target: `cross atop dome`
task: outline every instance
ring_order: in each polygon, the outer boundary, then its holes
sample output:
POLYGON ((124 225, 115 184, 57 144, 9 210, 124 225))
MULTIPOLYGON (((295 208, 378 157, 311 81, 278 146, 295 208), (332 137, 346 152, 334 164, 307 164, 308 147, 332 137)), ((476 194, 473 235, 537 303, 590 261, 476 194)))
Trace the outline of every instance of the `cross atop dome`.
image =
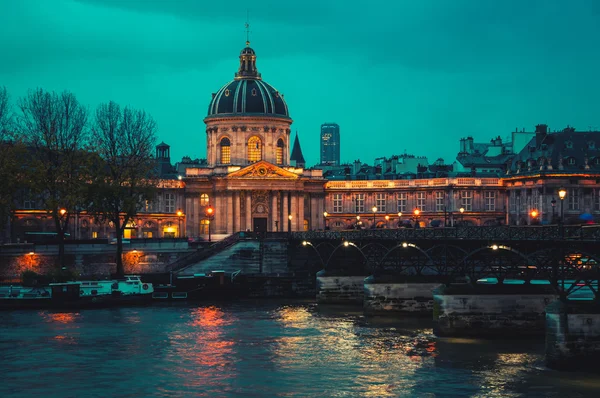
POLYGON ((249 47, 250 42, 249 40, 250 26, 248 20, 245 24, 246 30, 246 47, 241 51, 240 56, 240 65, 238 71, 235 75, 235 80, 246 79, 252 79, 261 80, 261 75, 258 71, 256 67, 256 54, 254 50, 249 47))

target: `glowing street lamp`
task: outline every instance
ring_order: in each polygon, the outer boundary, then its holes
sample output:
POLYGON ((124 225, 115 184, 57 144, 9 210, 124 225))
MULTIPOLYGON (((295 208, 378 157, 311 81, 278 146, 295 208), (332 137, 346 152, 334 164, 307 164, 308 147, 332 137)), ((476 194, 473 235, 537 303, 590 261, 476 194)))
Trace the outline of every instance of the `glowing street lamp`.
POLYGON ((464 222, 464 214, 465 210, 462 206, 459 210, 459 211, 461 215, 461 227, 464 222))
POLYGON ((209 205, 205 212, 208 220, 208 241, 211 242, 211 222, 213 218, 214 214, 214 210, 212 206, 209 205))
POLYGON ((530 211, 531 221, 532 224, 536 222, 536 219, 538 215, 539 214, 537 210, 533 209, 530 211))
POLYGON ((386 228, 390 227, 388 226, 390 217, 388 216, 390 215, 385 215, 386 224, 386 228))
POLYGON ((290 213, 288 216, 288 232, 291 232, 292 230, 292 221, 293 217, 290 213))
POLYGON ((563 188, 559 189, 558 193, 561 203, 561 224, 564 224, 564 200, 567 195, 567 190, 563 188))
POLYGON ((376 218, 375 220, 377 210, 377 206, 373 206, 372 208, 373 216, 373 228, 375 228, 375 226, 376 218))
POLYGON ((400 228, 401 222, 402 212, 399 212, 397 213, 398 217, 398 222, 397 227, 400 228))
POLYGON ((328 215, 329 215, 327 211, 325 211, 323 212, 324 222, 324 227, 326 231, 327 229, 327 219, 328 215))
POLYGON ((183 237, 182 236, 181 230, 182 218, 184 214, 181 209, 178 209, 176 213, 178 218, 178 229, 179 237, 183 237))
POLYGON ((415 208, 413 212, 414 218, 415 228, 418 228, 420 225, 418 220, 420 216, 421 210, 417 208, 415 208))

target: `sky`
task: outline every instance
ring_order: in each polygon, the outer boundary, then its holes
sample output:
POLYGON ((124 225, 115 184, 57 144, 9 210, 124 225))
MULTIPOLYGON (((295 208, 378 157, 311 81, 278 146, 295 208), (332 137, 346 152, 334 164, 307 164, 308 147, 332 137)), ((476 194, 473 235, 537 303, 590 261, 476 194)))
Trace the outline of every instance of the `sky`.
POLYGON ((173 163, 185 156, 202 159, 207 155, 204 121, 212 93, 234 77, 246 38, 244 25, 249 12, 251 45, 257 53, 257 66, 264 80, 284 94, 293 120, 292 131, 297 131, 308 167, 319 162, 319 125, 336 121, 341 127, 341 160, 372 163, 375 158, 405 153, 453 162, 458 151, 460 137, 473 136, 476 142, 488 142, 496 136, 507 138, 514 129, 533 131, 536 124, 545 123, 554 131, 572 125, 579 130, 600 129, 600 0, 369 0, 253 0, 205 1, 201 0, 0 0, 0 86, 6 86, 14 102, 37 87, 52 91, 71 91, 92 110, 110 100, 149 112, 158 124, 158 140, 170 144, 173 163))

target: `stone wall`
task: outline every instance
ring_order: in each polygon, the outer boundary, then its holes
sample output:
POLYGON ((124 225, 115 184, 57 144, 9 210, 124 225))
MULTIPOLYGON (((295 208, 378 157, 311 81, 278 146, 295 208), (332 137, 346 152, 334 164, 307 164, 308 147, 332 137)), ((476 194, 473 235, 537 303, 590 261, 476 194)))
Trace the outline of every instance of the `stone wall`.
POLYGON ((328 275, 324 269, 323 271, 318 271, 316 279, 317 302, 323 304, 351 304, 362 305, 364 298, 364 282, 365 276, 356 276, 328 275))
POLYGON ((364 310, 366 314, 376 315, 380 315, 392 313, 409 313, 415 315, 422 315, 431 316, 433 309, 433 290, 441 284, 437 283, 387 282, 376 281, 374 277, 370 276, 364 280, 364 310))
POLYGON ((573 370, 596 371, 600 370, 600 306, 592 301, 564 303, 557 301, 548 306, 546 312, 546 362, 548 367, 560 370, 573 370))
POLYGON ((496 285, 482 285, 480 286, 449 289, 444 286, 434 289, 434 333, 439 336, 476 337, 522 337, 543 335, 545 322, 545 309, 547 305, 557 299, 557 295, 548 288, 527 287, 529 292, 518 286, 496 285))

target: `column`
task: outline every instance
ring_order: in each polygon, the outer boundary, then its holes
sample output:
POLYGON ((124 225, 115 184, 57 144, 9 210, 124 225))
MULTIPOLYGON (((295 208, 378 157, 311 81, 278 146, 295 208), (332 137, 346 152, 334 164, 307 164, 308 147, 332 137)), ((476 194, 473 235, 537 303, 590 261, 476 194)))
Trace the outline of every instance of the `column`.
POLYGON ((271 194, 272 195, 271 202, 271 229, 272 231, 276 231, 275 222, 278 221, 278 214, 277 201, 278 191, 272 191, 271 194))
POLYGON ((235 191, 233 194, 234 202, 234 221, 233 232, 238 232, 242 230, 241 225, 241 205, 239 191, 235 191))
POLYGON ((282 210, 282 216, 283 220, 281 220, 281 229, 284 233, 288 231, 288 216, 289 212, 288 207, 288 192, 283 191, 282 210))
POLYGON ((233 221, 234 220, 233 213, 233 193, 229 191, 226 192, 227 208, 227 214, 226 212, 227 217, 226 228, 227 234, 232 234, 234 230, 234 226, 233 221))
POLYGON ((310 201, 309 213, 310 215, 310 228, 314 230, 318 229, 317 206, 317 200, 314 195, 310 194, 309 193, 310 201))
POLYGON ((245 227, 247 231, 248 230, 252 231, 252 219, 251 198, 251 191, 246 191, 246 210, 245 208, 246 214, 246 223, 245 227))
POLYGON ((291 202, 290 205, 290 213, 293 217, 291 225, 291 231, 297 231, 297 222, 298 216, 297 205, 298 207, 297 193, 296 191, 292 191, 290 197, 291 202))
POLYGON ((297 231, 303 231, 304 229, 304 193, 299 191, 298 196, 298 227, 297 231))

